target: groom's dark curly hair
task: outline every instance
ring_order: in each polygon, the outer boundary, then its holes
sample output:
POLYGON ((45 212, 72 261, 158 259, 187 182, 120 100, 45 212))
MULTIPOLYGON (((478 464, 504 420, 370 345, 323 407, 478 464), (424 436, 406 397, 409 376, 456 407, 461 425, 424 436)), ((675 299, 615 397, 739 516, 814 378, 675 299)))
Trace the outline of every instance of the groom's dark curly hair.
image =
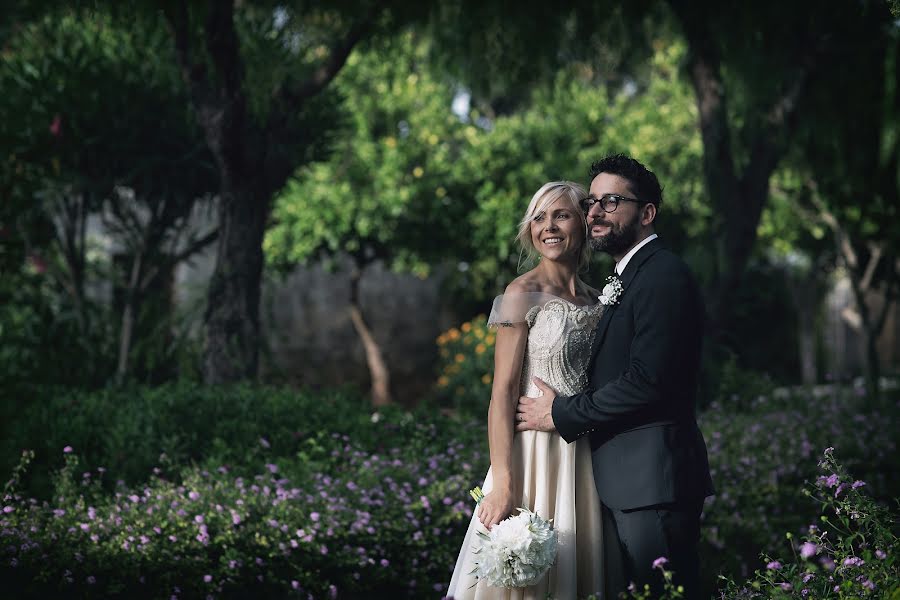
POLYGON ((638 161, 624 154, 614 154, 603 158, 591 164, 589 182, 602 172, 620 176, 629 181, 637 199, 660 206, 662 199, 662 189, 655 174, 638 161))

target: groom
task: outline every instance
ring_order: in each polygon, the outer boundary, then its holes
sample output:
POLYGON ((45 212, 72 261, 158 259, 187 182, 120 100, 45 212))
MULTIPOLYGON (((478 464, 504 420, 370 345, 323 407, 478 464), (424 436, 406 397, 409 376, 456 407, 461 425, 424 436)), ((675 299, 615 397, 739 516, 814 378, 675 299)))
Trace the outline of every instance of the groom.
POLYGON ((615 259, 617 284, 606 287, 600 301, 607 305, 596 330, 596 343, 589 369, 589 388, 573 396, 559 395, 536 377, 535 382, 543 394, 536 398, 520 397, 517 409, 517 430, 557 431, 569 443, 587 434, 591 445, 595 481, 602 504, 606 599, 613 600, 633 582, 641 589, 648 583, 656 596, 662 589, 661 570, 652 568, 656 558, 667 557, 666 568, 675 572, 675 584, 684 586, 686 599, 700 597, 698 548, 700 516, 704 498, 713 493, 705 442, 695 420, 695 396, 698 382, 704 309, 698 286, 684 262, 662 245, 653 229, 663 194, 656 176, 637 160, 616 154, 594 163, 591 168, 590 196, 583 201, 593 249, 607 252, 615 259))

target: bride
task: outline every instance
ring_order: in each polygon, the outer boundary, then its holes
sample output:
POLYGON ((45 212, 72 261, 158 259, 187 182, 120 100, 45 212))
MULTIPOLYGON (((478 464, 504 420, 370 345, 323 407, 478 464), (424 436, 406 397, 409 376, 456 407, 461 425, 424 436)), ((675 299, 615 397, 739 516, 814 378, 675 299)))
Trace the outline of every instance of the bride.
POLYGON ((540 391, 531 380, 536 375, 561 394, 574 394, 587 387, 587 367, 593 348, 594 330, 603 309, 597 301, 599 293, 580 280, 577 273, 587 266, 590 257, 587 224, 579 203, 587 194, 581 186, 570 182, 549 182, 533 195, 520 225, 517 240, 529 255, 538 257, 537 266, 509 283, 503 295, 495 299, 488 325, 497 326, 493 385, 488 416, 488 432, 491 464, 482 487, 486 495, 472 516, 446 595, 456 600, 503 600, 536 599, 571 600, 601 594, 601 509, 594 483, 588 438, 569 445, 555 432, 526 431, 514 435, 515 408, 520 395, 538 396, 540 391), (515 512, 521 505, 552 521, 559 535, 558 559, 538 584, 527 588, 494 588, 473 576, 479 542, 476 532, 489 529, 515 512))

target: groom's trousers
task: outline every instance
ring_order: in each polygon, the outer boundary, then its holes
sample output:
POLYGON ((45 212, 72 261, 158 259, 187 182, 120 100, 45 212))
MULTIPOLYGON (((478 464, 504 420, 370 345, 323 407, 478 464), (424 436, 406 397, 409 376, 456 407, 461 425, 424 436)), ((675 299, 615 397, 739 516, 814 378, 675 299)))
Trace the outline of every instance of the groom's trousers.
POLYGON ((674 572, 673 583, 684 587, 686 600, 700 599, 700 587, 698 547, 703 499, 682 502, 663 504, 631 510, 616 510, 603 505, 604 565, 606 600, 617 600, 620 593, 625 592, 632 581, 641 591, 647 583, 653 592, 652 597, 658 597, 664 587, 661 570, 652 566, 656 559, 663 557, 667 558, 666 569, 674 572))

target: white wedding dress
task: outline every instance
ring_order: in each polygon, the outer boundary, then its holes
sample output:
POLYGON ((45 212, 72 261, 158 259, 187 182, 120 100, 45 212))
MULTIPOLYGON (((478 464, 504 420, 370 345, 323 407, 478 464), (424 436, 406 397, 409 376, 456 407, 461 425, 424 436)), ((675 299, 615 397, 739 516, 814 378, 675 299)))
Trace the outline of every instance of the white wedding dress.
MULTIPOLYGON (((542 517, 551 519, 559 535, 558 555, 554 564, 537 585, 525 588, 497 588, 476 580, 472 573, 480 540, 475 531, 487 531, 473 513, 446 595, 456 600, 544 600, 549 597, 555 600, 574 600, 594 595, 600 599, 602 591, 601 509, 594 482, 589 441, 584 437, 569 445, 555 432, 528 431, 515 434, 512 451, 514 480, 522 491, 518 504, 536 512, 542 517)), ((540 293, 502 295, 496 299, 489 323, 494 325, 525 320, 529 328, 527 347, 523 361, 521 388, 526 396, 535 397, 541 393, 531 379, 536 375, 561 394, 568 395, 579 392, 587 386, 587 370, 591 355, 595 328, 602 312, 602 305, 578 306, 555 296, 540 293)), ((482 489, 487 494, 492 488, 492 474, 489 468, 482 489)))

